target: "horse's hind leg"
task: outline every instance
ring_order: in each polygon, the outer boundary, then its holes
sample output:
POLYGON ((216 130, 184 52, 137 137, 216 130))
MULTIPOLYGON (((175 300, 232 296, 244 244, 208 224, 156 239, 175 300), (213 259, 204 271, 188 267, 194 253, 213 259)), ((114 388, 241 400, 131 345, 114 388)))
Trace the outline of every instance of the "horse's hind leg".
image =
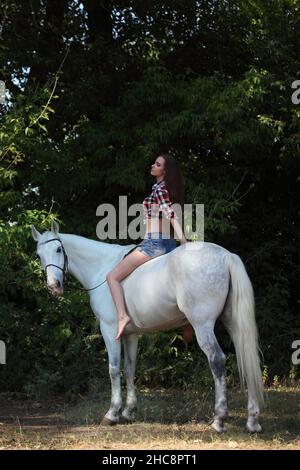
POLYGON ((208 323, 202 325, 196 325, 195 330, 198 343, 200 347, 207 356, 210 368, 214 379, 215 387, 215 411, 214 420, 211 426, 218 432, 225 432, 224 421, 227 416, 226 384, 225 377, 225 356, 218 342, 214 333, 214 324, 208 323))
POLYGON ((138 336, 133 334, 134 335, 124 336, 123 339, 124 343, 125 365, 125 370, 127 386, 127 393, 126 406, 122 412, 122 416, 126 422, 130 422, 135 421, 136 417, 136 413, 137 401, 135 391, 134 380, 136 364, 136 358, 138 342, 138 336))
MULTIPOLYGON (((248 418, 247 422, 246 427, 249 432, 259 432, 262 430, 261 426, 259 422, 260 411, 259 406, 256 400, 252 396, 251 392, 248 388, 248 418)), ((232 308, 231 306, 232 292, 230 291, 221 319, 223 324, 225 327, 234 344, 235 344, 236 339, 233 333, 232 318, 232 308)))

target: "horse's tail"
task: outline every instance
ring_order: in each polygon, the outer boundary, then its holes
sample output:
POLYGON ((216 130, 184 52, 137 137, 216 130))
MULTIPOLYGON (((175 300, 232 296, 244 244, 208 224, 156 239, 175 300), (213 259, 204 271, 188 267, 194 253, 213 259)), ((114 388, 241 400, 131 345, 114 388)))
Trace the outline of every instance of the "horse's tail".
POLYGON ((231 304, 232 314, 230 325, 230 331, 236 352, 238 366, 242 388, 244 388, 245 381, 252 398, 258 403, 263 404, 264 399, 264 395, 259 355, 258 335, 255 317, 255 305, 253 289, 244 265, 240 257, 235 254, 231 253, 225 257, 225 262, 229 270, 231 278, 232 300, 231 304))

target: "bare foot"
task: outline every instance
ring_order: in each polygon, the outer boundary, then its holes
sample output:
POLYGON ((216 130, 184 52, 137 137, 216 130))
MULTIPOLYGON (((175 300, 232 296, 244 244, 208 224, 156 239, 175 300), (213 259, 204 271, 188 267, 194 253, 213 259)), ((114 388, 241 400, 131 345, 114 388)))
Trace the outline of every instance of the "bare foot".
POLYGON ((192 341, 193 335, 193 330, 191 324, 188 324, 184 326, 183 337, 185 343, 193 342, 192 341))
POLYGON ((118 328, 118 333, 115 339, 115 340, 119 340, 126 326, 131 320, 129 316, 127 315, 126 315, 119 321, 118 328))

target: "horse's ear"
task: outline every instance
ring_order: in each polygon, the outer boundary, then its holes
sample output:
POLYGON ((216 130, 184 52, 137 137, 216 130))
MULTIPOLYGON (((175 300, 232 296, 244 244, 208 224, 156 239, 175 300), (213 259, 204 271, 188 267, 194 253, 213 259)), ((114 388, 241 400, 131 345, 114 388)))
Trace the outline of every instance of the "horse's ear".
POLYGON ((57 236, 59 232, 59 224, 55 221, 53 219, 51 226, 51 231, 55 233, 57 236))
POLYGON ((35 227, 33 224, 31 227, 32 236, 35 241, 38 241, 41 236, 41 235, 35 227))

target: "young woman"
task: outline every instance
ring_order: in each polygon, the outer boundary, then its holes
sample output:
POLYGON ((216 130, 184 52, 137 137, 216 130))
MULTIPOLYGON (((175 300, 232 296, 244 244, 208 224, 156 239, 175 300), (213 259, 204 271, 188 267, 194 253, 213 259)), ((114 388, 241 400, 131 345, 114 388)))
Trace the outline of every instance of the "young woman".
MULTIPOLYGON (((183 209, 183 196, 184 188, 183 179, 179 164, 175 158, 168 154, 164 154, 157 157, 151 168, 151 175, 156 176, 156 182, 152 187, 152 193, 143 201, 144 217, 144 223, 146 223, 146 232, 145 237, 142 243, 115 266, 113 270, 107 274, 106 278, 118 313, 118 332, 116 340, 120 338, 126 326, 130 321, 125 305, 123 291, 120 281, 126 277, 135 269, 140 265, 153 258, 169 252, 176 248, 176 243, 175 239, 169 237, 175 232, 181 244, 183 244, 187 242, 180 225, 178 221, 178 217, 172 206, 172 202, 180 204, 183 209), (169 226, 171 221, 173 229, 169 226)), ((184 336, 186 343, 191 339, 192 331, 190 325, 185 327, 184 336)))

